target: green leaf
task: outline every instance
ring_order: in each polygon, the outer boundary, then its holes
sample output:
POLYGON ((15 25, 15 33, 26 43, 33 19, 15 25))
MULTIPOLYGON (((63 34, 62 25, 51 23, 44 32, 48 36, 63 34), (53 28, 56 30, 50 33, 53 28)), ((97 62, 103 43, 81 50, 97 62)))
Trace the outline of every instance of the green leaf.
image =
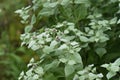
POLYGON ((39 17, 44 16, 49 16, 54 14, 55 9, 47 8, 43 8, 38 14, 39 17))
POLYGON ((40 46, 36 44, 37 45, 33 45, 31 48, 33 51, 34 49, 34 51, 39 49, 40 47, 40 46))
POLYGON ((53 40, 50 45, 50 47, 54 48, 58 43, 56 40, 53 40))
POLYGON ((109 40, 109 38, 103 35, 104 36, 100 36, 100 42, 107 42, 105 41, 109 40))
POLYGON ((114 18, 110 20, 110 24, 115 24, 117 21, 117 17, 114 18))
POLYGON ((65 63, 67 62, 67 59, 65 58, 60 58, 59 61, 65 63))
POLYGON ((34 74, 36 75, 33 75, 33 80, 35 80, 39 79, 39 75, 38 74, 34 74))
POLYGON ((53 8, 57 6, 58 2, 54 2, 50 3, 51 2, 47 2, 43 4, 43 7, 47 8, 51 8, 49 7, 53 8))
POLYGON ((87 76, 85 75, 86 76, 81 76, 80 75, 79 80, 85 80, 87 76))
POLYGON ((45 65, 44 70, 47 71, 55 68, 58 67, 60 62, 56 60, 55 59, 52 63, 48 64, 45 65))
POLYGON ((82 59, 79 53, 73 53, 73 55, 72 59, 76 61, 78 63, 82 64, 83 66, 82 59))
POLYGON ((89 75, 89 79, 92 80, 94 80, 96 77, 96 75, 92 73, 87 74, 89 75))
POLYGON ((36 41, 33 40, 29 42, 28 48, 31 48, 34 44, 35 46, 36 41))
POLYGON ((110 71, 114 72, 118 72, 120 68, 119 66, 115 65, 113 64, 115 63, 113 63, 110 68, 110 71))
POLYGON ((74 42, 76 41, 72 42, 71 43, 72 46, 78 45, 78 42, 74 42))
POLYGON ((31 58, 30 63, 34 63, 35 59, 34 61, 34 58, 31 58))
POLYGON ((69 4, 71 0, 62 0, 61 5, 65 5, 69 4))
POLYGON ((105 48, 99 48, 95 49, 96 53, 101 57, 107 52, 105 48))
POLYGON ((23 12, 22 9, 19 9, 14 12, 18 14, 19 14, 23 12))
POLYGON ((68 34, 70 32, 68 30, 64 30, 64 34, 68 34))
POLYGON ((74 3, 80 4, 81 3, 89 3, 89 0, 74 0, 74 3))
POLYGON ((33 27, 33 25, 27 25, 25 28, 25 33, 27 33, 31 31, 33 27))
POLYGON ((116 73, 114 72, 108 72, 107 76, 106 74, 107 79, 109 79, 116 75, 116 73))
POLYGON ((65 74, 66 78, 67 77, 71 75, 75 70, 73 66, 74 65, 65 65, 65 70, 64 68, 65 74))
POLYGON ((32 26, 35 22, 36 24, 36 17, 34 13, 31 20, 31 24, 32 26))
POLYGON ((62 45, 57 49, 60 50, 68 49, 68 46, 65 44, 62 45))
POLYGON ((53 51, 53 48, 48 46, 46 46, 43 48, 43 52, 48 54, 53 51))
POLYGON ((120 22, 120 18, 117 22, 118 25, 120 22))
POLYGON ((62 23, 56 23, 58 24, 54 27, 59 28, 60 28, 64 26, 62 23))
POLYGON ((101 65, 101 67, 108 68, 109 66, 109 64, 105 64, 101 65))
POLYGON ((52 40, 52 38, 46 38, 46 42, 51 42, 52 40))
POLYGON ((69 60, 68 63, 69 65, 73 65, 77 63, 73 60, 69 60))
POLYGON ((80 40, 83 42, 88 42, 90 40, 88 38, 84 36, 80 36, 80 40))
POLYGON ((115 65, 120 66, 120 58, 118 58, 114 63, 115 65))
POLYGON ((33 73, 31 72, 34 70, 31 69, 27 71, 26 74, 26 75, 30 77, 30 75, 31 77, 33 73))
POLYGON ((79 22, 78 21, 85 18, 87 14, 87 9, 85 5, 80 5, 80 6, 75 8, 77 9, 74 11, 75 18, 75 22, 79 22))
POLYGON ((38 67, 34 70, 35 72, 36 73, 40 75, 43 75, 44 73, 44 72, 43 68, 39 66, 40 67, 38 67))

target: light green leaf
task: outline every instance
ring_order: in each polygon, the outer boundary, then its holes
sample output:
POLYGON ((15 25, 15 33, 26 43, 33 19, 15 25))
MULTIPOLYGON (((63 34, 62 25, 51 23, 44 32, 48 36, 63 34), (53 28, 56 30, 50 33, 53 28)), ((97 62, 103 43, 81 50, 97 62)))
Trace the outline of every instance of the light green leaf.
POLYGON ((51 69, 53 69, 57 67, 58 67, 58 66, 60 62, 56 60, 55 59, 52 63, 48 64, 45 65, 44 70, 47 71, 51 69))
POLYGON ((65 72, 65 76, 67 77, 71 75, 75 70, 73 66, 74 65, 66 65, 64 70, 65 72))
POLYGON ((27 71, 26 74, 26 75, 30 77, 31 75, 32 77, 33 72, 32 74, 33 69, 31 69, 27 71))
POLYGON ((68 63, 69 65, 73 65, 77 63, 73 60, 69 60, 68 63))
POLYGON ((120 67, 116 65, 113 64, 115 63, 111 64, 110 69, 110 71, 114 72, 118 72, 120 69, 120 67))
POLYGON ((117 17, 114 18, 110 20, 110 24, 115 24, 117 21, 117 17))
POLYGON ((74 31, 75 26, 73 25, 71 25, 67 28, 70 30, 74 31))
POLYGON ((97 76, 95 74, 91 73, 87 74, 89 75, 89 79, 92 80, 94 80, 97 76))
POLYGON ((51 42, 52 40, 52 38, 46 38, 46 42, 51 42))
POLYGON ((101 67, 108 68, 109 66, 109 64, 105 64, 101 65, 101 67))
POLYGON ((22 17, 22 18, 25 22, 29 17, 29 15, 25 15, 25 13, 22 17))
POLYGON ((30 63, 34 63, 35 59, 34 61, 34 58, 31 58, 30 63))
POLYGON ((28 48, 31 48, 34 44, 35 46, 36 41, 33 40, 29 42, 28 48))
POLYGON ((62 38, 64 39, 59 39, 63 42, 68 42, 69 40, 62 38))
POLYGON ((54 48, 58 43, 56 40, 53 40, 50 45, 50 47, 54 48))
POLYGON ((74 41, 75 42, 71 42, 71 45, 76 46, 74 45, 78 45, 78 43, 74 41))
POLYGON ((24 11, 21 9, 19 9, 15 11, 15 13, 20 14, 24 11))
POLYGON ((67 42, 72 40, 75 39, 75 36, 66 36, 65 38, 67 42))
POLYGON ((61 5, 65 5, 69 4, 71 0, 62 0, 61 5))
POLYGON ((54 14, 55 9, 45 8, 44 8, 39 12, 38 16, 41 16, 39 17, 44 16, 49 16, 54 14))
POLYGON ((46 46, 43 48, 43 52, 48 54, 53 51, 53 48, 48 46, 46 46))
MULTIPOLYGON (((73 79, 74 80, 79 80, 79 76, 77 75, 75 75, 73 79)), ((85 79, 80 79, 83 80, 85 79)))
POLYGON ((103 74, 101 73, 96 75, 100 78, 104 77, 103 76, 103 74))
POLYGON ((68 29, 64 30, 64 34, 68 34, 70 32, 67 30, 68 29))
POLYGON ((38 74, 34 74, 36 75, 33 75, 33 80, 35 80, 39 79, 39 75, 38 74))
POLYGON ((39 66, 40 67, 38 67, 34 70, 35 72, 36 73, 40 75, 43 75, 44 73, 44 72, 43 68, 39 66))
POLYGON ((25 28, 25 33, 27 33, 31 31, 33 27, 33 25, 27 25, 25 28))
POLYGON ((36 21, 36 16, 33 14, 31 21, 32 26, 36 21))
POLYGON ((76 61, 78 63, 82 64, 83 66, 82 59, 79 53, 73 53, 73 55, 72 59, 76 61))
POLYGON ((47 2, 43 4, 43 7, 47 8, 51 8, 49 7, 53 8, 57 6, 58 2, 54 2, 50 3, 51 2, 47 2))
POLYGON ((80 40, 83 42, 88 42, 90 40, 88 38, 84 36, 80 36, 80 40))
POLYGON ((87 76, 85 74, 84 76, 80 76, 79 79, 80 80, 85 80, 87 76))
POLYGON ((120 66, 120 58, 119 58, 113 63, 117 66, 120 66))
POLYGON ((118 25, 120 22, 120 18, 117 22, 118 25))
POLYGON ((116 75, 116 73, 114 72, 108 72, 107 76, 106 74, 107 79, 109 79, 116 75))
POLYGON ((104 35, 102 36, 100 36, 100 42, 104 42, 110 39, 104 35))
POLYGON ((95 49, 96 53, 101 57, 107 52, 105 48, 99 48, 95 49))
POLYGON ((65 44, 61 45, 58 49, 59 50, 68 49, 68 46, 65 44))
POLYGON ((81 3, 89 3, 89 0, 74 0, 74 3, 80 4, 81 3))
POLYGON ((89 71, 85 70, 87 69, 83 70, 77 72, 78 74, 83 75, 89 71))
POLYGON ((36 44, 32 46, 31 49, 34 50, 34 51, 39 49, 40 47, 40 46, 36 44))
POLYGON ((60 28, 64 26, 62 23, 59 23, 54 27, 59 28, 60 28))
POLYGON ((58 60, 61 62, 66 63, 67 61, 67 59, 66 58, 62 58, 58 60))

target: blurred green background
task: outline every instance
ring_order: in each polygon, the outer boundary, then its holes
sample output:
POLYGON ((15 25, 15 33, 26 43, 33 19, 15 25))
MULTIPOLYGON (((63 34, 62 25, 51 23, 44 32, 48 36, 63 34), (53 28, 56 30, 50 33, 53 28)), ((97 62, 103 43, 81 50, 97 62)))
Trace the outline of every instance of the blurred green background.
POLYGON ((26 69, 26 64, 29 62, 30 58, 34 56, 34 53, 30 50, 29 50, 24 47, 20 47, 20 42, 21 44, 20 37, 20 33, 21 35, 24 31, 24 24, 23 26, 20 22, 20 18, 14 13, 15 11, 16 10, 22 7, 22 6, 26 6, 30 4, 31 4, 31 0, 0 0, 0 80, 17 80, 17 78, 19 75, 19 74, 21 71, 26 69), (27 55, 28 54, 30 55, 27 55))

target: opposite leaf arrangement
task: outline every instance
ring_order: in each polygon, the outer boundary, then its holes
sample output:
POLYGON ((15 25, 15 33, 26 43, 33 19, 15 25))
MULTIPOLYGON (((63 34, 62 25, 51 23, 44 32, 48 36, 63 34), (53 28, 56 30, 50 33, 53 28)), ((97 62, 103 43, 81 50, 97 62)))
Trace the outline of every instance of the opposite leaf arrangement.
POLYGON ((119 80, 120 78, 120 50, 117 54, 112 54, 114 50, 113 45, 119 43, 120 27, 118 27, 120 22, 119 18, 120 13, 119 0, 65 0, 32 0, 32 5, 29 6, 15 11, 15 13, 18 13, 22 19, 21 22, 26 25, 25 29, 25 33, 21 35, 22 44, 20 45, 25 45, 36 52, 40 58, 39 61, 35 62, 33 58, 31 59, 29 64, 28 65, 29 70, 25 72, 21 72, 19 79, 20 80, 119 80), (113 62, 116 58, 117 60, 113 62), (107 59, 108 57, 109 61, 107 59), (112 60, 113 63, 111 63, 112 60))

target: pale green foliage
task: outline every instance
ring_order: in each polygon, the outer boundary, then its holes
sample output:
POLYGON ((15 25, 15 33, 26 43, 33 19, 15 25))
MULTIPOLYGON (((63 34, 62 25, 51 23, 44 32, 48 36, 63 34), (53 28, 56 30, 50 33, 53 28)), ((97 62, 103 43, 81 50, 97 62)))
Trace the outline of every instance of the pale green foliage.
MULTIPOLYGON (((97 72, 97 67, 89 64, 86 58, 88 57, 91 60, 91 57, 96 59, 98 56, 101 61, 104 55, 107 54, 107 42, 115 39, 110 35, 115 32, 114 31, 114 26, 118 24, 119 24, 119 19, 116 17, 103 18, 104 14, 96 7, 97 5, 93 6, 91 0, 34 0, 32 1, 33 5, 28 8, 29 7, 20 9, 22 10, 17 10, 16 13, 19 13, 23 20, 26 25, 25 32, 25 33, 21 35, 22 44, 20 45, 25 45, 29 48, 37 52, 40 56, 40 60, 36 62, 32 63, 30 62, 27 66, 32 66, 27 72, 23 74, 23 71, 21 74, 19 80, 61 80, 59 79, 66 80, 104 80, 102 79, 106 77, 101 72, 97 72), (34 25, 34 24, 38 24, 39 22, 41 25, 37 25, 40 29, 33 32, 31 31, 34 25), (27 14, 23 15, 27 10, 27 13, 32 12, 32 15, 27 14), (28 17, 24 19, 25 15, 29 15, 28 17), (34 71, 38 70, 38 72, 37 73, 34 71), (98 55, 95 57, 93 56, 98 55), (27 19, 29 18, 30 20, 27 19), (111 32, 110 34, 108 33, 111 32)), ((111 75, 111 70, 110 72, 107 76, 107 78, 110 78, 115 75, 118 70, 118 66, 114 66, 112 67, 116 67, 115 74, 111 75)), ((117 2, 118 1, 110 1, 110 2, 104 5, 104 6, 108 6, 117 2)), ((99 0, 97 4, 103 2, 103 0, 99 0)), ((98 62, 98 66, 100 67, 101 63, 98 62)), ((106 64, 108 66, 113 64, 106 64)), ((92 60, 91 63, 95 64, 92 60)), ((118 39, 118 34, 117 37, 118 39)))
POLYGON ((31 67, 26 73, 22 72, 21 73, 19 78, 17 79, 19 80, 23 79, 24 80, 42 80, 43 74, 44 76, 44 71, 42 67, 38 66, 37 67, 37 63, 34 63, 34 59, 32 58, 30 61, 29 65, 28 63, 28 68, 31 67))
POLYGON ((21 22, 23 23, 27 23, 27 21, 30 15, 28 14, 30 9, 30 6, 23 8, 16 11, 14 12, 17 13, 18 13, 22 19, 21 22))
POLYGON ((95 66, 93 65, 88 65, 88 66, 83 69, 84 70, 78 71, 73 80, 102 80, 103 75, 101 74, 103 73, 96 74, 96 68, 92 66, 95 66))
POLYGON ((101 66, 105 68, 110 72, 108 72, 106 76, 107 76, 108 80, 109 79, 116 75, 118 71, 119 73, 120 71, 120 58, 119 58, 113 63, 108 64, 104 64, 101 66))

